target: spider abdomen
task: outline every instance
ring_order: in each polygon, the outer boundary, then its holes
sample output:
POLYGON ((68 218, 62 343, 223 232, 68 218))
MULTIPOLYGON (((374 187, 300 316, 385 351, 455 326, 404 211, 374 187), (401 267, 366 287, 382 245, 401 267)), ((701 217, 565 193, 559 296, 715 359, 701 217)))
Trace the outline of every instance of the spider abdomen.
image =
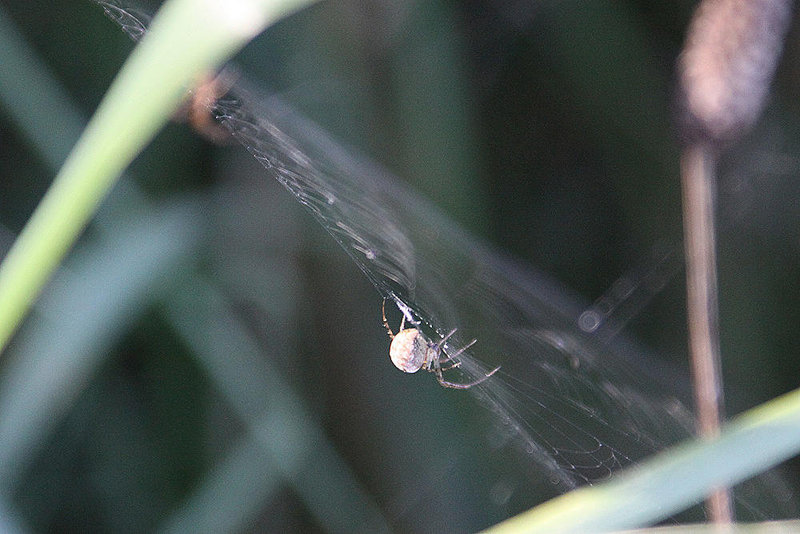
POLYGON ((393 339, 390 348, 390 357, 394 365, 399 369, 407 373, 413 373, 422 368, 426 361, 427 353, 430 344, 425 336, 418 329, 410 328, 401 331, 396 334, 393 339))

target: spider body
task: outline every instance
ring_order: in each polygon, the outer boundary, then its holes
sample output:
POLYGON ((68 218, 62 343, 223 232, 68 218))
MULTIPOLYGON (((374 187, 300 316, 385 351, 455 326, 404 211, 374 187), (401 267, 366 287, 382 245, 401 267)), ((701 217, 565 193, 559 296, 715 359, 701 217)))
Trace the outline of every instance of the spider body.
POLYGON ((396 367, 406 373, 414 373, 421 369, 434 373, 441 386, 458 389, 466 389, 482 382, 497 371, 499 367, 474 382, 463 384, 453 383, 444 379, 442 372, 460 366, 461 362, 454 359, 472 346, 477 340, 473 340, 450 356, 444 353, 444 346, 447 340, 455 333, 456 329, 451 330, 439 343, 434 343, 417 328, 405 328, 405 315, 401 321, 400 329, 396 334, 392 332, 385 315, 385 298, 382 305, 382 313, 383 323, 392 341, 390 347, 390 358, 396 367), (442 363, 450 364, 443 368, 442 363))
POLYGON ((416 328, 401 329, 392 339, 390 347, 390 357, 394 365, 399 369, 407 373, 414 373, 424 366, 424 364, 432 359, 430 352, 432 343, 416 328))
POLYGON ((228 69, 215 75, 205 75, 192 90, 187 101, 178 112, 177 119, 186 121, 200 134, 208 140, 217 144, 222 144, 232 141, 231 133, 221 124, 214 119, 212 109, 217 101, 228 93, 234 84, 236 75, 228 69))

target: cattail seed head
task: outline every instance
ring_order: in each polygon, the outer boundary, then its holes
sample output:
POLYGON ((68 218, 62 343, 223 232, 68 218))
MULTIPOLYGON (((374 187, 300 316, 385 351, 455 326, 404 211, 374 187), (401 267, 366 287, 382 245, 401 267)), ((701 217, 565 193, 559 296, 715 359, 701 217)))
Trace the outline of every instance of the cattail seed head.
POLYGON ((693 17, 678 65, 680 124, 686 139, 701 139, 719 144, 735 140, 754 124, 762 110, 780 54, 783 40, 791 15, 791 0, 703 0, 693 17))

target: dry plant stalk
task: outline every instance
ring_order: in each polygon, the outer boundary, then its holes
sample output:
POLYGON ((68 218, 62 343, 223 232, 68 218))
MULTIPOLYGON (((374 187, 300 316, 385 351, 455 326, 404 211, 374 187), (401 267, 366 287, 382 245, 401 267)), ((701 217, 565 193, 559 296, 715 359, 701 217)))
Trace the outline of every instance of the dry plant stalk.
MULTIPOLYGON (((681 160, 687 287, 687 307, 690 355, 693 372, 698 435, 709 439, 718 435, 724 404, 720 373, 721 361, 719 346, 717 284, 714 215, 715 182, 714 171, 719 150, 740 138, 755 122, 761 113, 780 54, 783 40, 791 15, 791 2, 787 0, 703 0, 693 17, 678 67, 680 125, 685 144, 681 160)), ((708 497, 707 506, 711 520, 717 523, 730 523, 733 519, 730 491, 721 488, 708 497)))

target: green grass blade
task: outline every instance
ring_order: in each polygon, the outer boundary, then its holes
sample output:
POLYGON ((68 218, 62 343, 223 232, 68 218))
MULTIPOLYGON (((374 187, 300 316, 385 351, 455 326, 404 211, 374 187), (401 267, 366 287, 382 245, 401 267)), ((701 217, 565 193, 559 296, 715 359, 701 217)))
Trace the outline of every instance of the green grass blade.
POLYGON ((38 309, 37 321, 22 332, 0 379, 0 481, 0 495, 11 492, 22 474, 75 398, 79 395, 105 357, 109 348, 140 314, 160 289, 160 285, 171 278, 183 263, 191 261, 199 243, 199 203, 176 201, 133 222, 119 225, 115 232, 106 232, 102 241, 80 248, 59 274, 58 283, 50 287, 38 309))
POLYGON ((170 0, 158 13, 147 36, 135 50, 112 85, 86 129, 0 268, 0 350, 4 348, 20 321, 63 256, 75 241, 118 176, 179 106, 188 88, 205 73, 214 69, 275 19, 311 2, 307 0, 239 0, 226 2, 207 0, 170 0))
MULTIPOLYGON (((231 407, 248 426, 251 439, 259 443, 286 480, 290 482, 311 513, 331 532, 388 532, 389 528, 381 513, 349 471, 315 422, 313 416, 289 385, 273 362, 263 357, 257 343, 242 326, 223 295, 213 284, 206 282, 198 275, 166 299, 166 312, 170 322, 203 366, 231 407)), ((180 524, 188 518, 176 518, 167 528, 180 524)), ((202 491, 195 497, 200 501, 206 500, 202 491)))
POLYGON ((680 445, 620 474, 607 483, 577 490, 543 504, 485 531, 492 534, 528 532, 605 532, 636 527, 666 518, 701 500, 715 487, 730 487, 783 461, 800 452, 800 390, 796 390, 748 411, 732 421, 717 440, 705 441, 696 440, 680 445))
POLYGON ((758 523, 739 523, 731 525, 727 525, 721 529, 720 525, 711 523, 683 525, 664 527, 656 527, 629 531, 625 531, 625 534, 720 534, 721 532, 725 534, 795 534, 800 531, 800 521, 794 520, 788 520, 784 521, 769 521, 758 523))
POLYGON ((231 447, 224 459, 213 466, 206 475, 203 483, 177 511, 155 530, 162 534, 179 534, 187 532, 242 532, 247 530, 247 526, 252 524, 253 518, 276 489, 280 488, 283 481, 278 469, 265 447, 247 434, 231 447))
POLYGON ((78 137, 86 119, 81 117, 66 92, 43 67, 41 61, 22 36, 3 6, 0 6, 0 105, 13 122, 15 127, 22 132, 39 155, 50 168, 55 169, 62 165, 72 145, 78 137), (54 125, 53 113, 56 109, 60 115, 54 125))

